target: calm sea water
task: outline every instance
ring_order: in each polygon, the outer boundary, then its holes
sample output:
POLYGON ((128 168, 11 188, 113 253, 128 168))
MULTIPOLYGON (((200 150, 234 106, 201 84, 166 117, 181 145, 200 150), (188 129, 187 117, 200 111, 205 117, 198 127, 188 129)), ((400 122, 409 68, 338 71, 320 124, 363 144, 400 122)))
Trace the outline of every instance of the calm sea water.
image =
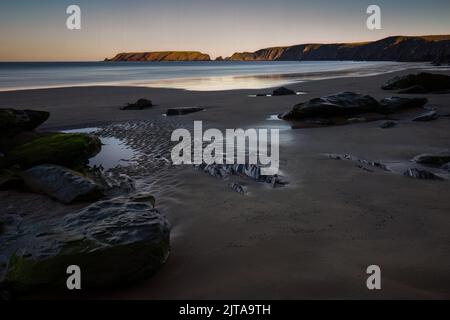
POLYGON ((94 62, 46 62, 0 63, 0 91, 23 89, 45 88, 92 85, 121 85, 177 88, 193 90, 217 90, 266 88, 298 81, 330 77, 366 75, 398 70, 408 67, 411 64, 389 62, 321 61, 319 62, 146 62, 122 62, 116 63, 94 62))

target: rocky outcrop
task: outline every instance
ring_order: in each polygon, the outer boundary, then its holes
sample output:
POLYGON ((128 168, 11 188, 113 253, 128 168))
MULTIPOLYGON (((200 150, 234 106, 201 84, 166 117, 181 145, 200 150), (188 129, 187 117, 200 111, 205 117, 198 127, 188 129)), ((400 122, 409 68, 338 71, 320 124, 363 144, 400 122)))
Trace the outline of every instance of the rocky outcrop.
POLYGON ((422 73, 417 74, 411 74, 403 76, 398 76, 391 79, 386 82, 382 87, 382 89, 387 90, 397 90, 404 89, 399 93, 423 93, 444 92, 450 90, 450 76, 440 74, 422 73))
POLYGON ((389 37, 373 42, 349 43, 323 44, 305 44, 282 47, 275 47, 263 49, 253 52, 248 52, 236 53, 226 59, 234 61, 288 61, 311 60, 347 60, 370 61, 432 61, 438 58, 441 61, 449 61, 450 53, 450 35, 436 35, 434 36, 395 36, 389 37))
POLYGON ((58 133, 49 136, 38 138, 28 143, 18 146, 7 153, 5 161, 7 166, 12 165, 17 165, 22 169, 26 169, 37 165, 46 164, 52 164, 65 166, 70 168, 85 165, 90 158, 96 155, 101 149, 101 140, 97 137, 85 134, 72 134, 58 133))
POLYGON ((209 55, 196 51, 162 51, 160 52, 146 52, 124 53, 120 53, 110 59, 105 59, 106 62, 148 62, 155 61, 153 62, 170 61, 209 61, 211 60, 209 55))
POLYGON ((121 108, 121 110, 141 110, 153 107, 153 104, 151 100, 144 99, 142 98, 143 99, 139 99, 134 103, 129 103, 121 108))
POLYGON ((24 131, 32 131, 48 119, 50 114, 44 111, 27 110, 5 109, 0 109, 0 134, 5 136, 10 137, 24 131))
POLYGON ((376 111, 380 104, 375 99, 370 96, 351 92, 342 92, 337 94, 313 99, 306 102, 295 105, 292 110, 282 115, 281 117, 286 120, 300 120, 310 118, 327 118, 335 116, 345 116, 376 111))
POLYGON ((99 186, 90 179, 74 171, 60 166, 52 165, 40 165, 24 171, 21 175, 26 186, 32 190, 39 193, 43 193, 63 203, 68 204, 78 200, 96 200, 103 196, 99 186))
POLYGON ((201 107, 182 107, 180 108, 171 108, 166 111, 166 115, 169 116, 184 115, 197 112, 202 111, 205 109, 201 107))
POLYGON ((8 252, 7 262, 0 271, 0 283, 13 292, 34 291, 42 288, 66 291, 67 267, 76 264, 82 270, 82 290, 126 284, 154 273, 168 258, 170 247, 170 226, 165 217, 152 207, 150 203, 133 201, 124 197, 95 203, 77 212, 58 218, 54 217, 36 224, 21 225, 19 233, 10 231, 3 235, 0 245, 1 252, 8 252))

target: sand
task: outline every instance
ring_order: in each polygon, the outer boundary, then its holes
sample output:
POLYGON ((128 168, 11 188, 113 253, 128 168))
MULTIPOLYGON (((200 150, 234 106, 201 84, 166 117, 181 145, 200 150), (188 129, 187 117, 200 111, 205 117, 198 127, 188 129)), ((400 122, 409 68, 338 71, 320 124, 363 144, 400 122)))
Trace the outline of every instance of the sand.
MULTIPOLYGON (((247 180, 248 194, 243 196, 231 190, 226 181, 215 178, 186 166, 174 168, 169 165, 158 165, 159 171, 141 165, 127 170, 129 174, 140 179, 142 186, 156 194, 158 207, 172 222, 172 252, 167 264, 153 277, 126 288, 94 294, 91 298, 156 299, 276 299, 323 298, 332 299, 355 298, 371 299, 392 298, 450 298, 450 182, 417 180, 381 170, 364 171, 353 162, 328 159, 327 153, 351 154, 362 158, 384 162, 407 162, 417 154, 450 149, 450 117, 442 117, 432 122, 401 121, 393 129, 379 129, 381 121, 334 127, 290 130, 288 122, 268 120, 269 116, 289 110, 294 104, 311 98, 343 91, 354 91, 369 94, 378 99, 396 94, 379 89, 385 80, 408 71, 367 77, 318 80, 287 86, 298 91, 306 91, 306 95, 277 97, 247 97, 252 94, 271 90, 241 90, 208 92, 128 87, 88 87, 0 92, 0 107, 31 108, 52 112, 50 119, 41 128, 47 130, 128 124, 155 123, 152 138, 145 138, 146 134, 134 134, 134 143, 143 147, 154 144, 160 155, 168 154, 169 147, 157 148, 168 136, 167 130, 160 130, 169 123, 172 127, 191 126, 193 120, 203 120, 206 127, 229 128, 276 127, 282 128, 280 146, 281 172, 290 185, 273 189, 264 184, 247 180), (382 272, 382 291, 369 291, 366 287, 366 267, 373 264, 380 265, 382 272), (170 119, 162 115, 168 107, 203 106, 207 111, 170 119), (139 98, 151 99, 157 106, 151 109, 138 111, 121 111, 118 107, 139 98)), ((36 211, 49 210, 63 214, 73 208, 60 205, 41 196, 0 191, 0 206, 30 216, 36 211)), ((450 94, 424 94, 440 114, 450 114, 450 94)), ((153 148, 148 146, 144 152, 151 155, 153 148)))

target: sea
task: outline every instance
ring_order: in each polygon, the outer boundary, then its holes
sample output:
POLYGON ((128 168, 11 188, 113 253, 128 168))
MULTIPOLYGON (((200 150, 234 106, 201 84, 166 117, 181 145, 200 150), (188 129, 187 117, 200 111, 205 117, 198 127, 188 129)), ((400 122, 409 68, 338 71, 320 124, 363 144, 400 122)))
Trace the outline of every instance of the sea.
POLYGON ((199 91, 206 91, 268 88, 298 82, 317 79, 354 76, 364 76, 395 71, 413 67, 418 64, 390 62, 332 61, 300 61, 242 62, 226 61, 220 62, 212 61, 210 62, 0 62, 0 91, 81 86, 137 86, 161 88, 172 88, 199 91))

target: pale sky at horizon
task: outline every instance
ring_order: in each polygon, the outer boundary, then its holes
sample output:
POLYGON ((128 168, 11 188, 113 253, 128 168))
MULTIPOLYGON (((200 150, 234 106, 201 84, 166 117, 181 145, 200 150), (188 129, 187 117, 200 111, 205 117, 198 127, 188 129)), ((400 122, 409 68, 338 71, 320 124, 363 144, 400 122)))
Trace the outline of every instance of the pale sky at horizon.
POLYGON ((114 56, 117 52, 137 51, 195 50, 210 54, 212 58, 219 56, 228 56, 237 51, 253 51, 261 48, 314 42, 320 43, 370 41, 393 35, 411 35, 450 34, 450 0, 410 1, 371 1, 345 0, 333 2, 323 0, 305 1, 282 0, 276 1, 262 0, 258 1, 234 0, 223 1, 211 0, 177 0, 155 1, 133 0, 51 0, 45 1, 17 0, 8 4, 3 0, 0 4, 0 61, 95 61, 114 56), (366 27, 366 9, 371 4, 380 5, 382 12, 382 30, 369 31, 366 27), (82 29, 71 31, 66 28, 66 7, 72 4, 80 5, 82 12, 82 29))

